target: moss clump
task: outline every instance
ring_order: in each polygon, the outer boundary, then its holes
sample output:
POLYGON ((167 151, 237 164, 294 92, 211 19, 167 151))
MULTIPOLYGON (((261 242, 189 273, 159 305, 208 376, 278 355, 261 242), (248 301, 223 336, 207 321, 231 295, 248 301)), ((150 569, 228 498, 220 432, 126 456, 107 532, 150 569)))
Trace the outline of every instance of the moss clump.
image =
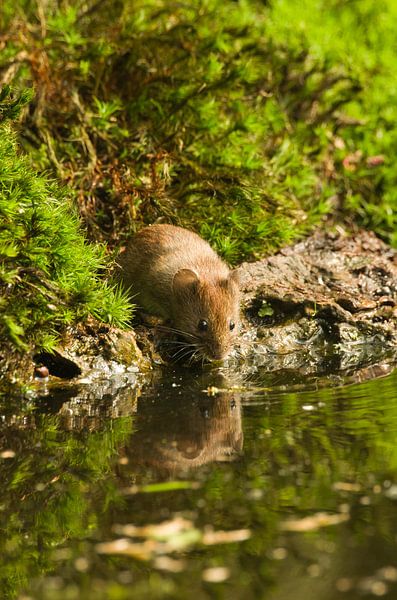
POLYGON ((66 326, 85 319, 90 315, 108 323, 123 324, 129 313, 129 306, 126 299, 99 276, 99 271, 104 269, 107 263, 104 248, 87 242, 80 230, 79 221, 65 193, 45 177, 34 172, 27 158, 18 152, 15 133, 6 117, 15 117, 21 104, 29 99, 26 94, 15 101, 9 100, 8 89, 3 89, 0 100, 0 339, 20 351, 53 349, 62 331, 66 326))
POLYGON ((267 3, 250 0, 209 0, 172 3, 162 0, 123 0, 112 2, 48 0, 38 11, 36 3, 4 1, 3 23, 7 48, 0 59, 2 77, 34 85, 38 92, 22 133, 35 165, 52 169, 75 189, 80 211, 92 237, 116 244, 133 228, 160 218, 193 227, 215 244, 229 262, 270 252, 306 233, 326 215, 333 219, 367 225, 396 244, 397 184, 392 157, 396 151, 397 127, 397 75, 394 26, 397 15, 394 0, 364 0, 360 2, 304 0, 277 0, 267 3))
MULTIPOLYGON (((42 167, 52 166, 60 177, 76 186, 81 215, 86 219, 90 233, 116 243, 132 228, 161 217, 199 230, 230 262, 276 249, 308 231, 326 211, 333 191, 326 180, 322 180, 301 139, 295 133, 285 105, 285 89, 300 69, 310 70, 313 66, 305 63, 306 53, 291 50, 264 36, 267 10, 253 2, 210 1, 176 4, 158 0, 111 3, 88 2, 83 5, 73 0, 64 5, 50 0, 40 15, 31 3, 25 3, 24 15, 8 9, 9 58, 2 65, 14 64, 13 76, 20 81, 31 80, 40 93, 24 129, 25 143, 29 144, 34 162, 42 167), (13 33, 23 30, 31 52, 21 56, 21 45, 13 33)), ((321 73, 323 64, 313 67, 321 73)))

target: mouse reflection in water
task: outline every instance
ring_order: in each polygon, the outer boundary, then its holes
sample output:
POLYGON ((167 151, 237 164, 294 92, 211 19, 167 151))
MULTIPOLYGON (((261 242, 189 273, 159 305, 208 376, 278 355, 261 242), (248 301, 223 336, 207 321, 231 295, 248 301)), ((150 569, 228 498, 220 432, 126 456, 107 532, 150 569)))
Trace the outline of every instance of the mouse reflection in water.
POLYGON ((191 402, 181 401, 176 407, 174 403, 171 410, 167 411, 165 403, 159 408, 158 403, 139 402, 137 415, 134 423, 137 428, 128 445, 122 451, 129 459, 129 464, 137 467, 139 472, 142 467, 146 475, 148 469, 157 477, 166 479, 214 461, 228 461, 236 459, 242 450, 243 440, 240 399, 236 393, 225 392, 213 397, 195 399, 191 402))

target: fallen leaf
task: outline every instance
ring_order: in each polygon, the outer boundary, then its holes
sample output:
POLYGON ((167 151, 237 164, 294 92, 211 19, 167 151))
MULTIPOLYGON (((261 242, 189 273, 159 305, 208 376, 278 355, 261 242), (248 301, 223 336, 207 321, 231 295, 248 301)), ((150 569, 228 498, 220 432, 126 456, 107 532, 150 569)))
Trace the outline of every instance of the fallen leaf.
POLYGON ((130 537, 145 537, 164 540, 181 532, 194 528, 193 523, 189 520, 179 517, 177 517, 171 520, 165 521, 158 524, 150 524, 143 526, 136 526, 131 524, 121 525, 116 525, 112 528, 115 533, 130 537))
POLYGON ((96 549, 98 553, 103 554, 126 555, 142 560, 149 560, 153 555, 156 543, 150 539, 140 543, 132 543, 127 539, 123 538, 121 539, 113 540, 108 542, 104 542, 96 545, 96 549))
POLYGON ((174 559, 167 556, 160 556, 155 559, 154 563, 154 567, 158 569, 176 573, 181 572, 185 569, 186 565, 186 561, 174 559))
POLYGON ((300 519, 284 521, 281 525, 281 528, 286 531, 301 532, 313 531, 323 527, 339 524, 350 519, 350 515, 343 513, 332 514, 326 513, 315 513, 317 514, 300 519))
POLYGON ((230 577, 230 570, 225 567, 213 567, 204 570, 202 574, 202 580, 213 583, 219 583, 224 581, 230 577))
POLYGON ((203 535, 202 541, 204 545, 210 545, 230 543, 239 542, 245 541, 251 537, 251 531, 248 529, 243 529, 239 530, 226 531, 218 530, 220 531, 209 530, 205 531, 203 535))
POLYGON ((143 486, 139 486, 135 485, 125 488, 121 490, 124 495, 134 495, 140 493, 155 493, 172 491, 190 489, 196 489, 201 486, 198 482, 190 481, 172 481, 170 482, 150 484, 143 486))
POLYGON ((16 454, 15 453, 13 450, 6 450, 2 452, 1 451, 0 457, 5 459, 14 458, 16 454))
POLYGON ((335 482, 332 486, 334 490, 340 491, 353 492, 358 492, 362 490, 362 486, 361 485, 357 483, 343 482, 335 482))

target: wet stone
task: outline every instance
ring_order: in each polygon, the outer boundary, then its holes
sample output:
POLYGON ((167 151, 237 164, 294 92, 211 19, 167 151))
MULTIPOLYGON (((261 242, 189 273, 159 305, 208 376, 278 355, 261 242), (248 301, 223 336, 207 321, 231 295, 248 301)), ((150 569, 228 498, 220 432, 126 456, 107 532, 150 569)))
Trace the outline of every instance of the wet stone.
POLYGON ((278 254, 254 263, 244 263, 239 267, 242 283, 245 331, 252 331, 255 341, 248 349, 248 355, 253 361, 264 362, 264 355, 274 368, 299 368, 304 365, 306 369, 314 370, 330 357, 341 369, 367 366, 379 361, 383 356, 392 355, 397 348, 397 323, 395 306, 397 302, 397 253, 370 232, 360 231, 353 235, 318 232, 305 241, 285 249, 278 254))

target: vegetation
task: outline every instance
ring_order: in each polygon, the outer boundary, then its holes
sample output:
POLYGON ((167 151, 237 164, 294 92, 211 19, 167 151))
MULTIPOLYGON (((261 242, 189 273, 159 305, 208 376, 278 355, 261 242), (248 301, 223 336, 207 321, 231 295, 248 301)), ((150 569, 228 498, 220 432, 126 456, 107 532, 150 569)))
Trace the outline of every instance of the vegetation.
MULTIPOLYGON (((396 246, 397 185, 393 159, 397 144, 397 68, 394 26, 397 10, 393 0, 331 0, 276 0, 266 3, 255 0, 189 0, 181 4, 159 0, 84 1, 76 0, 5 0, 0 19, 0 81, 22 91, 33 86, 36 95, 23 114, 18 136, 36 172, 49 172, 68 188, 68 199, 72 196, 90 240, 105 243, 115 252, 132 230, 159 219, 178 223, 200 231, 230 263, 272 252, 308 233, 325 218, 329 223, 358 224, 374 229, 385 239, 396 246)), ((55 328, 90 313, 109 320, 120 320, 124 301, 107 292, 103 295, 91 280, 105 256, 104 251, 87 247, 79 236, 74 256, 66 257, 77 224, 63 217, 70 212, 70 203, 60 199, 48 204, 54 185, 28 171, 26 159, 19 159, 35 181, 37 199, 32 215, 46 214, 45 233, 39 231, 29 291, 37 284, 38 269, 46 273, 48 281, 23 317, 7 311, 2 325, 20 347, 27 345, 28 314, 38 314, 31 326, 43 346, 51 345, 55 328), (49 221, 53 218, 63 222, 65 246, 49 255, 43 249, 52 246, 49 221), (66 262, 83 270, 70 277, 66 262), (53 314, 47 311, 49 304, 57 307, 53 314)), ((13 138, 3 126, 3 153, 15 154, 13 138)), ((24 239, 36 239, 36 224, 26 225, 31 216, 26 213, 24 239)), ((4 240, 8 264, 16 261, 14 241, 4 240)), ((3 282, 8 285, 21 275, 14 267, 3 282)), ((16 201, 9 209, 23 220, 16 201)))
MULTIPOLYGON (((23 352, 53 349, 66 327, 91 316, 120 325, 129 317, 125 298, 105 283, 111 256, 133 228, 160 219, 197 229, 232 263, 272 252, 302 236, 321 223, 367 226, 397 247, 397 175, 393 163, 397 142, 397 71, 395 31, 397 4, 391 0, 187 0, 178 3, 158 0, 3 0, 0 13, 0 108, 0 371, 10 348, 23 352)), ((394 585, 397 457, 395 438, 396 409, 396 375, 356 386, 272 395, 270 381, 262 395, 251 390, 244 398, 244 449, 234 462, 216 460, 189 472, 190 485, 161 488, 154 472, 141 462, 143 433, 148 446, 177 449, 189 457, 215 421, 221 449, 230 438, 226 418, 214 418, 203 400, 203 391, 213 385, 212 372, 204 386, 194 373, 194 386, 176 372, 167 397, 164 384, 143 394, 141 404, 123 403, 135 417, 110 418, 118 412, 117 397, 109 393, 102 404, 86 405, 70 390, 31 401, 1 399, 0 479, 3 483, 0 511, 2 551, 1 588, 6 598, 127 598, 230 597, 233 593, 255 598, 264 596, 276 580, 303 584, 294 596, 301 597, 318 581, 333 595, 337 581, 354 586, 352 593, 383 595, 394 585), (116 539, 121 524, 157 524, 174 516, 191 519, 197 531, 250 529, 252 538, 242 543, 180 546, 179 552, 160 548, 161 560, 99 553, 98 543, 116 539), (288 535, 283 522, 320 513, 348 515, 346 524, 288 535), (222 584, 204 580, 210 568, 228 577, 222 584), (386 565, 384 586, 367 587, 386 565), (202 420, 191 418, 195 401, 201 410, 202 420), (62 412, 50 413, 72 397, 62 412), (106 400, 117 410, 106 412, 106 400)), ((225 398, 234 416, 240 418, 240 393, 225 398)), ((277 373, 279 387, 296 384, 295 374, 277 373)), ((183 472, 174 477, 186 483, 183 472)))
POLYGON ((275 0, 271 2, 206 0, 172 3, 163 0, 101 1, 51 0, 43 4, 26 0, 16 4, 7 0, 3 18, 5 48, 0 59, 3 79, 22 86, 32 82, 38 93, 20 132, 36 166, 51 169, 75 190, 79 208, 92 238, 118 243, 133 228, 161 217, 198 229, 231 262, 273 251, 309 231, 325 215, 351 220, 375 229, 395 244, 396 177, 392 159, 396 146, 396 69, 393 26, 397 10, 392 0, 354 2, 343 0, 328 2, 275 0))
MULTIPOLYGON (((2 447, 26 447, 27 452, 15 452, 15 460, 1 460, 2 488, 7 505, 6 512, 1 515, 1 536, 3 549, 7 548, 0 569, 0 579, 3 598, 14 598, 20 589, 27 586, 32 574, 31 569, 33 565, 39 566, 41 574, 50 571, 53 567, 52 561, 54 549, 62 548, 69 539, 83 540, 98 527, 100 512, 96 513, 96 506, 100 504, 100 509, 112 502, 122 504, 122 498, 115 499, 114 487, 103 482, 110 473, 110 465, 114 462, 116 450, 131 430, 131 419, 127 417, 110 424, 101 431, 69 432, 66 425, 60 426, 59 417, 52 415, 39 416, 24 405, 22 415, 28 428, 21 427, 21 414, 17 418, 19 423, 3 429, 0 434, 2 447), (96 497, 91 497, 87 489, 87 481, 100 482, 96 490, 96 497), (32 453, 34 446, 37 451, 32 453)), ((2 415, 10 415, 10 404, 19 414, 20 402, 14 404, 8 399, 2 406, 2 415)))
POLYGON ((126 299, 99 277, 98 271, 106 266, 104 247, 87 243, 80 230, 78 219, 64 191, 44 177, 33 171, 26 157, 19 154, 14 133, 8 122, 9 118, 16 117, 23 104, 27 102, 31 94, 27 92, 14 100, 10 98, 8 89, 4 87, 0 97, 0 331, 0 340, 10 340, 13 347, 23 351, 34 349, 52 350, 65 326, 87 318, 90 314, 103 321, 122 324, 128 315, 128 305, 126 299))

